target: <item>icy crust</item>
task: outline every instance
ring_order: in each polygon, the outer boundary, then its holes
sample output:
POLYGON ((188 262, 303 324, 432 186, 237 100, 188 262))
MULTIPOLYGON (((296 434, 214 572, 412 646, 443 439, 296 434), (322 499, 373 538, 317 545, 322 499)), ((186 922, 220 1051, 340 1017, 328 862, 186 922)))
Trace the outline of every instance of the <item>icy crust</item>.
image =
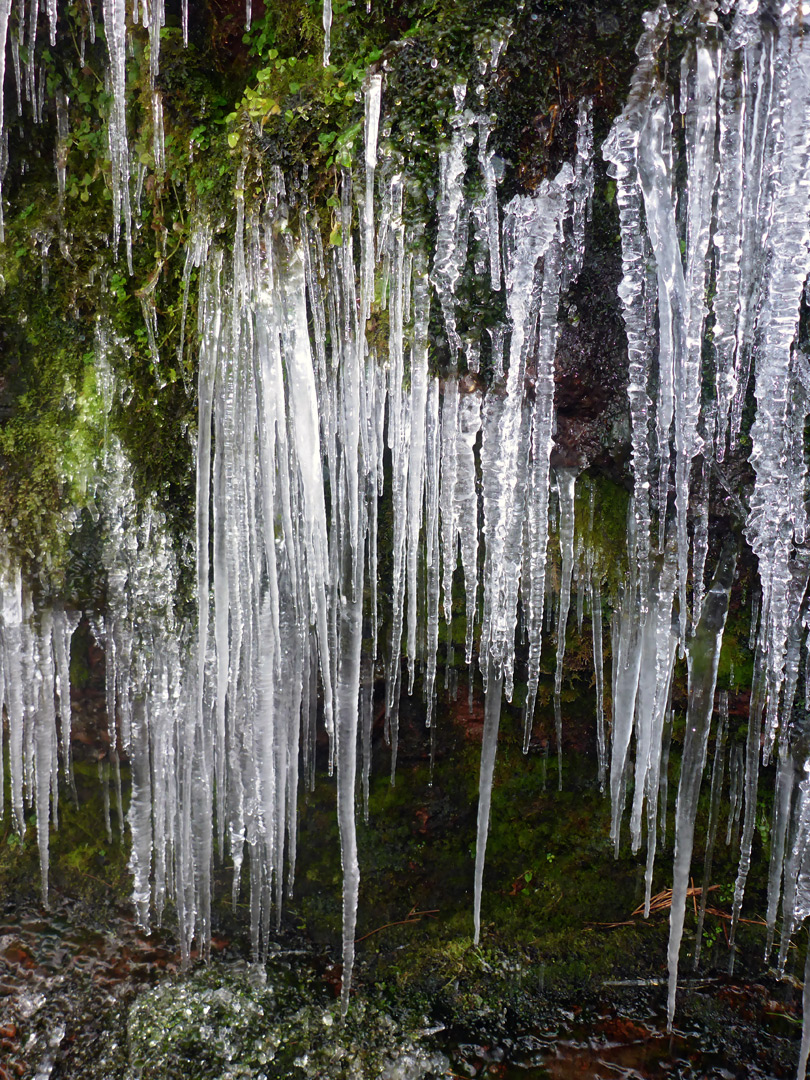
POLYGON ((207 1074, 225 1079, 274 1077, 358 1080, 372 1076, 387 1080, 432 1080, 453 1075, 447 1056, 433 1048, 428 1018, 418 1014, 392 1015, 385 1001, 357 999, 349 1016, 342 1020, 336 1003, 327 999, 320 979, 298 952, 292 957, 270 957, 266 967, 221 964, 141 995, 129 1011, 127 1022, 129 1049, 127 1080, 178 1080, 196 1074, 202 1060, 207 1074))

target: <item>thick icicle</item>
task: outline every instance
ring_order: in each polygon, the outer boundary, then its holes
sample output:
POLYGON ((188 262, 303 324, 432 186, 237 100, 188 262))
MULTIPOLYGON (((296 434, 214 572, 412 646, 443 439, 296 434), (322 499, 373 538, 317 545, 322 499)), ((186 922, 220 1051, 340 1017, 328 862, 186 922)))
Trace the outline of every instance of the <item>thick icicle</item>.
POLYGON ((323 5, 322 18, 324 33, 323 62, 323 67, 328 67, 330 63, 331 41, 332 13, 332 0, 323 0, 323 5))
POLYGON ((104 25, 109 57, 112 92, 108 122, 108 138, 110 153, 112 184, 113 230, 113 249, 117 250, 122 225, 129 272, 132 274, 131 216, 129 182, 129 152, 127 130, 126 87, 126 0, 103 0, 104 25))
POLYGON ((530 481, 529 518, 533 569, 529 604, 530 700, 539 668, 547 538, 548 475, 553 423, 553 376, 559 294, 560 231, 569 206, 569 190, 574 174, 567 163, 553 181, 544 180, 535 197, 517 196, 505 208, 503 244, 507 306, 511 328, 508 374, 505 389, 495 384, 485 398, 481 460, 486 545, 484 567, 484 602, 481 641, 481 667, 486 677, 489 668, 485 658, 488 654, 503 674, 506 697, 511 700, 518 590, 521 577, 523 516, 530 481), (528 358, 536 340, 535 402, 530 414, 523 391, 528 358), (541 258, 545 261, 538 289, 536 282, 541 258))
POLYGON ((757 412, 751 431, 752 446, 750 460, 756 476, 745 533, 758 560, 763 592, 760 639, 765 662, 765 751, 772 747, 779 720, 779 703, 783 680, 789 620, 790 558, 795 537, 800 544, 805 534, 803 507, 791 492, 791 472, 784 467, 790 456, 791 353, 798 322, 810 251, 810 132, 806 120, 810 106, 810 45, 805 34, 794 34, 790 5, 786 5, 778 45, 783 54, 785 102, 781 128, 781 176, 775 193, 767 245, 769 254, 762 304, 757 325, 757 358, 755 380, 757 412))
MULTIPOLYGON (((622 248, 623 277, 619 287, 628 344, 628 396, 630 405, 632 462, 634 486, 631 514, 633 526, 630 560, 638 569, 642 605, 646 601, 651 525, 650 490, 652 467, 649 442, 650 400, 648 393, 652 364, 656 286, 655 278, 649 273, 650 244, 642 222, 642 191, 639 170, 640 129, 652 115, 651 100, 653 93, 658 92, 656 71, 657 55, 669 27, 669 14, 662 4, 655 12, 644 16, 646 29, 637 48, 640 61, 633 76, 628 104, 614 124, 602 152, 616 181, 622 248)), ((666 421, 659 402, 658 427, 666 421)), ((659 397, 669 384, 659 378, 659 397)), ((665 517, 665 506, 659 506, 659 518, 665 517)))
POLYGON ((713 710, 720 651, 736 564, 736 550, 728 543, 720 556, 712 585, 706 597, 700 622, 690 643, 688 655, 689 675, 689 693, 683 754, 676 809, 675 841, 668 955, 669 980, 667 1010, 670 1030, 674 1016, 680 947, 683 928, 698 799, 705 761, 710 722, 713 710))
POLYGON ((490 815, 491 799, 503 689, 503 679, 490 659, 490 669, 486 675, 485 713, 480 766, 474 889, 474 943, 478 945, 480 938, 480 916, 483 887, 483 876, 490 815))

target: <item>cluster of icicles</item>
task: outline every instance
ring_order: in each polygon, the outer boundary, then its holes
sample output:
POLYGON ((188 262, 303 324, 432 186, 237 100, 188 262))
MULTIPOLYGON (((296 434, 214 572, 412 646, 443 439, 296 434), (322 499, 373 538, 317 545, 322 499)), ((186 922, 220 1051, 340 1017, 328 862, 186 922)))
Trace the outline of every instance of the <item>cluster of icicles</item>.
MULTIPOLYGON (((624 262, 620 294, 627 332, 634 488, 628 525, 628 577, 611 614, 612 720, 608 747, 602 710, 602 567, 592 551, 574 549, 575 470, 552 470, 555 356, 560 300, 581 269, 593 186, 593 140, 589 104, 580 106, 576 156, 534 191, 501 205, 488 110, 457 84, 450 136, 442 150, 434 248, 405 212, 409 180, 394 146, 379 141, 383 75, 367 79, 363 168, 340 175, 339 244, 325 248, 305 195, 275 170, 264 203, 246 202, 241 178, 236 189, 236 231, 224 246, 201 219, 187 253, 186 288, 198 270, 200 355, 196 533, 198 624, 177 626, 172 607, 177 570, 158 515, 136 509, 121 448, 110 438, 101 470, 109 608, 93 629, 105 648, 114 761, 123 750, 132 765, 131 834, 135 900, 144 925, 170 898, 177 907, 184 953, 195 935, 208 947, 214 851, 231 853, 237 891, 247 850, 254 946, 260 954, 294 874, 299 761, 308 781, 315 764, 316 721, 323 716, 335 773, 343 872, 344 1007, 351 983, 359 877, 355 830, 356 790, 368 798, 374 673, 383 665, 393 775, 402 677, 411 693, 419 665, 429 726, 434 714, 440 617, 452 618, 452 578, 460 557, 466 598, 466 663, 478 662, 486 691, 474 897, 476 939, 501 701, 512 697, 517 629, 528 646, 527 746, 538 688, 543 629, 548 627, 549 491, 556 484, 560 549, 555 706, 559 744, 565 634, 576 568, 579 620, 586 596, 592 618, 600 778, 609 777, 613 840, 618 848, 635 737, 631 840, 640 849, 646 817, 647 904, 651 891, 676 654, 689 660, 688 713, 677 804, 670 948, 669 1016, 672 1020, 698 799, 715 703, 718 664, 737 552, 726 545, 706 589, 710 487, 723 481, 723 461, 736 453, 752 376, 757 409, 750 436, 755 485, 748 512, 735 502, 760 571, 749 731, 745 754, 732 756, 732 799, 743 813, 731 941, 739 919, 755 830, 759 758, 779 754, 768 905, 768 953, 782 899, 781 969, 792 930, 810 913, 810 785, 793 716, 803 646, 808 575, 804 429, 810 407, 810 365, 795 344, 810 261, 810 12, 803 0, 776 0, 765 13, 756 0, 702 0, 678 17, 689 29, 677 95, 664 80, 664 51, 674 20, 664 4, 648 16, 628 102, 602 150, 615 182, 624 262), (458 286, 469 263, 504 297, 507 323, 461 334, 458 286), (378 641, 378 506, 384 490, 392 503, 390 636, 378 641), (428 329, 432 304, 439 307, 454 370, 443 380, 431 374, 428 329), (385 347, 366 335, 369 316, 386 311, 385 347), (492 366, 487 389, 476 376, 483 354, 492 366)), ((12 807, 21 830, 26 799, 36 810, 45 886, 49 816, 56 816, 58 746, 69 771, 68 656, 76 616, 55 608, 36 612, 18 571, 7 557, 2 582, 2 695, 9 721, 12 807)), ((109 122, 116 231, 128 212, 123 0, 104 0, 114 103, 109 122)), ((705 869, 707 886, 720 805, 728 707, 720 694, 705 869)), ((96 365, 108 380, 110 342, 99 327, 96 365)), ((143 5, 143 18, 160 29, 160 4, 143 5)), ((505 42, 499 40, 481 66, 494 69, 505 42)), ((805 1027, 799 1075, 810 1052, 810 1024, 805 1027)), ((8 24, 9 0, 0 0, 0 37, 8 24)))

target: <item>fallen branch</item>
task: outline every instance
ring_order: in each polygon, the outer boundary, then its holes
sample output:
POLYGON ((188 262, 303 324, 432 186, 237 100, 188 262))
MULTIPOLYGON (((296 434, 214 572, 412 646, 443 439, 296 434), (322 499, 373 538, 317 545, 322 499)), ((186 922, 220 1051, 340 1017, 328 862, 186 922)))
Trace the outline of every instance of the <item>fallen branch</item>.
MULTIPOLYGON (((732 915, 716 908, 706 906, 706 914, 710 914, 722 919, 730 922, 732 919, 732 915)), ((752 925, 766 926, 767 924, 765 920, 761 918, 748 919, 740 918, 737 920, 741 923, 752 925)))
POLYGON ((387 923, 355 939, 355 945, 378 933, 388 928, 395 926, 416 924, 420 922, 423 917, 435 917, 438 913, 440 909, 433 909, 421 911, 417 911, 415 905, 408 913, 404 919, 387 923))
MULTIPOLYGON (((672 889, 665 889, 651 898, 649 909, 650 913, 666 910, 672 907, 672 889)), ((693 886, 686 889, 686 898, 692 897, 695 903, 695 908, 697 908, 696 899, 702 895, 702 888, 693 886)), ((631 914, 631 918, 643 914, 645 905, 642 903, 631 914)), ((709 892, 719 889, 719 885, 709 886, 707 890, 709 892)))
MULTIPOLYGON (((650 899, 649 913, 652 914, 670 909, 672 905, 672 889, 665 889, 650 899)), ((608 929, 636 925, 635 918, 644 914, 644 904, 640 904, 632 913, 629 920, 610 922, 599 922, 587 923, 586 926, 608 929)), ((712 906, 706 906, 705 912, 728 922, 732 921, 732 915, 712 906)), ((697 915, 697 898, 702 895, 702 888, 692 886, 686 890, 686 898, 693 898, 693 905, 697 915)), ((738 921, 745 924, 761 926, 767 925, 764 919, 758 917, 751 919, 740 918, 738 921)), ((721 886, 715 885, 707 888, 707 893, 717 890, 721 886)))

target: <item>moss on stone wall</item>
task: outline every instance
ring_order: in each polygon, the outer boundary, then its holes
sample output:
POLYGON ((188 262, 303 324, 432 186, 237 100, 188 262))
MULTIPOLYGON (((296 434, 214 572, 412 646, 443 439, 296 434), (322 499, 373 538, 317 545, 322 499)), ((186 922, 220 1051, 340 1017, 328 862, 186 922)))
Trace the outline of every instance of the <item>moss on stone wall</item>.
MULTIPOLYGON (((148 76, 148 34, 134 27, 128 77, 129 139, 140 173, 133 176, 133 274, 128 275, 122 250, 109 247, 112 207, 105 119, 111 103, 104 81, 106 51, 101 24, 91 45, 85 5, 61 7, 57 43, 40 54, 45 91, 42 123, 32 125, 27 106, 21 122, 9 122, 9 168, 5 183, 6 243, 0 250, 0 461, 0 520, 17 552, 59 581, 71 548, 62 528, 65 513, 82 504, 74 479, 76 443, 87 443, 80 403, 99 318, 108 321, 117 340, 116 371, 123 393, 109 420, 132 462, 138 498, 156 497, 179 537, 190 533, 193 509, 192 453, 195 416, 196 338, 195 276, 189 281, 185 345, 180 349, 186 240, 195 214, 206 215, 226 245, 231 230, 236 172, 246 162, 248 193, 260 197, 275 163, 294 183, 305 184, 327 243, 335 228, 335 181, 340 169, 355 164, 362 146, 362 82, 368 68, 385 68, 383 140, 409 175, 409 205, 431 232, 438 185, 438 149, 448 137, 454 82, 467 81, 472 96, 479 93, 479 57, 486 55, 493 35, 512 36, 497 72, 486 72, 481 99, 497 118, 493 139, 505 169, 502 194, 532 187, 572 151, 576 103, 584 94, 595 97, 597 132, 602 135, 619 104, 632 62, 641 8, 606 0, 585 7, 551 2, 407 0, 393 5, 335 4, 331 67, 322 68, 323 33, 317 0, 275 0, 255 9, 252 29, 244 33, 242 4, 214 1, 192 12, 188 48, 182 44, 178 11, 169 5, 161 42, 160 90, 164 105, 165 169, 155 168, 148 76), (54 102, 63 93, 69 134, 58 139, 54 102), (154 310, 160 360, 156 365, 144 320, 154 310), (66 165, 65 197, 57 195, 55 158, 66 165)), ((461 284, 469 326, 503 319, 486 282, 470 279, 461 284)), ((441 368, 445 347, 439 323, 433 323, 433 364, 441 368)), ((11 74, 7 71, 6 101, 13 102, 11 74)))

